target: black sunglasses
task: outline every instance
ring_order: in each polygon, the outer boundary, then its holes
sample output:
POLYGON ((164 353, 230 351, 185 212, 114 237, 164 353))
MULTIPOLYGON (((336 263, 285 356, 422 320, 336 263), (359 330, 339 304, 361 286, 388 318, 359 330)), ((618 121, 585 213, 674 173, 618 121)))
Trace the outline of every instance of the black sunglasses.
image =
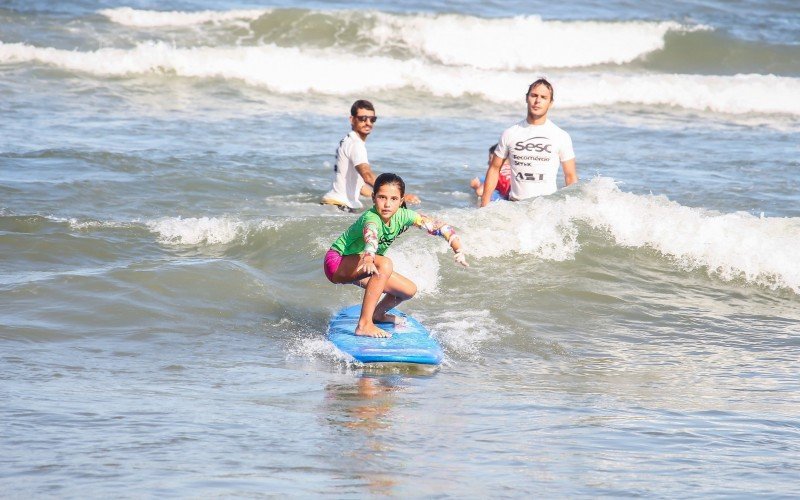
POLYGON ((367 121, 368 119, 371 123, 375 123, 377 120, 377 116, 370 116, 362 115, 361 116, 357 116, 353 117, 356 118, 359 122, 363 123, 367 121))

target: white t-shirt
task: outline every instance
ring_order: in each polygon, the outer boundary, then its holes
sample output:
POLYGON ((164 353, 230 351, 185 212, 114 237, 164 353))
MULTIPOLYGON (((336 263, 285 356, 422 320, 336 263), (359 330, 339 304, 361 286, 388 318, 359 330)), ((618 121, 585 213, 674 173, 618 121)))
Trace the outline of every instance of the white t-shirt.
POLYGON ((510 199, 520 200, 553 193, 557 190, 557 175, 561 163, 575 158, 571 139, 568 133, 557 126, 548 119, 543 125, 532 125, 524 120, 506 129, 502 134, 495 153, 498 157, 508 159, 512 169, 510 199))
POLYGON ((359 193, 364 184, 364 180, 355 168, 358 164, 368 163, 367 153, 365 143, 355 131, 352 131, 340 141, 336 154, 336 163, 334 167, 334 177, 331 190, 323 196, 323 201, 333 202, 355 209, 361 209, 363 205, 359 199, 359 193))

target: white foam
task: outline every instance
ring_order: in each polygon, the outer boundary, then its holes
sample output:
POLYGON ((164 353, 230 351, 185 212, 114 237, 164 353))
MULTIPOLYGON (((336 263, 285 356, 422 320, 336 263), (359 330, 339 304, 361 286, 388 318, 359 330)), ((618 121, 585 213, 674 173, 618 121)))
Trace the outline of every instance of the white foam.
POLYGON ((462 229, 462 236, 469 254, 479 258, 493 257, 513 253, 529 254, 541 259, 559 261, 573 259, 580 250, 578 241, 579 223, 608 232, 617 245, 636 248, 651 248, 673 260, 677 265, 686 270, 705 269, 709 275, 725 280, 741 279, 774 289, 788 288, 800 294, 800 262, 797 258, 797 250, 800 246, 800 218, 760 218, 746 213, 724 214, 683 206, 662 196, 649 195, 645 196, 622 192, 610 178, 596 177, 571 194, 515 203, 497 203, 476 213, 464 211, 462 217, 450 216, 462 229))
POLYGON ((797 250, 800 246, 800 218, 764 218, 741 212, 724 214, 682 206, 661 196, 642 196, 621 192, 610 179, 597 179, 590 188, 592 210, 585 219, 597 227, 607 228, 618 244, 633 247, 651 247, 672 258, 686 269, 706 268, 709 274, 725 280, 741 279, 772 288, 787 287, 800 294, 800 262, 797 258, 797 250), (632 218, 631 214, 642 214, 632 218))
MULTIPOLYGON (((51 221, 59 223, 67 223, 72 229, 79 230, 112 229, 123 228, 123 229, 138 225, 139 221, 122 222, 114 221, 104 221, 85 219, 80 219, 73 217, 68 218, 52 215, 47 215, 46 218, 51 221)), ((2 209, 0 209, 0 215, 4 215, 2 209)))
POLYGON ((800 99, 795 98, 800 94, 800 79, 796 78, 754 74, 726 76, 670 74, 643 74, 621 75, 619 74, 596 74, 570 75, 560 79, 557 92, 563 97, 561 102, 566 107, 579 107, 608 106, 625 103, 652 106, 669 106, 687 109, 735 114, 766 113, 786 113, 796 115, 800 114, 800 99), (744 100, 741 95, 758 95, 759 99, 744 100))
MULTIPOLYGON (((399 60, 388 57, 366 56, 339 52, 333 49, 317 50, 270 46, 217 48, 211 47, 179 48, 163 42, 144 43, 130 49, 108 48, 85 52, 35 47, 21 43, 6 44, 0 43, 0 63, 37 62, 72 71, 79 71, 102 77, 132 76, 156 73, 206 79, 219 78, 240 81, 281 94, 300 94, 319 93, 333 95, 371 94, 407 88, 442 98, 461 99, 471 96, 478 96, 500 105, 513 104, 523 107, 523 95, 533 75, 508 71, 491 71, 465 67, 450 67, 425 63, 419 60, 399 60), (352 78, 352 67, 360 67, 359 78, 352 78)), ((756 113, 800 115, 800 78, 765 75, 737 75, 733 76, 588 73, 567 73, 550 77, 556 89, 556 107, 590 108, 626 104, 646 106, 666 106, 695 110, 745 115, 756 113), (741 95, 758 95, 758 99, 742 99, 741 95)))
POLYGON ((450 215, 447 219, 455 221, 457 225, 465 230, 464 237, 468 255, 479 258, 498 257, 512 253, 532 254, 546 260, 559 261, 572 260, 579 249, 577 228, 557 204, 548 202, 516 204, 509 202, 494 203, 487 209, 480 210, 474 216, 468 211, 463 211, 467 218, 463 223, 457 215, 450 215))
POLYGON ((228 21, 255 19, 271 11, 271 9, 247 10, 213 11, 209 10, 189 12, 183 11, 160 11, 135 9, 128 7, 99 10, 98 13, 107 17, 110 21, 122 25, 134 27, 176 27, 191 26, 208 23, 218 23, 228 21))
MULTIPOLYGON (((339 11, 310 11, 310 15, 327 16, 332 24, 352 25, 359 30, 360 38, 371 41, 373 52, 402 48, 417 57, 448 65, 464 65, 484 69, 507 70, 578 67, 602 64, 624 64, 664 47, 664 37, 668 32, 710 29, 704 26, 687 26, 674 22, 623 21, 613 22, 587 21, 546 21, 537 16, 518 16, 502 18, 488 18, 451 14, 425 14, 400 15, 382 12, 359 12, 343 10, 339 11)), ((232 21, 253 21, 275 9, 217 11, 166 11, 144 10, 122 7, 98 11, 112 22, 126 26, 166 28, 216 24, 232 21)))
POLYGON ((289 345, 287 351, 287 359, 301 359, 309 361, 327 360, 336 363, 347 365, 354 363, 355 359, 351 356, 339 350, 329 341, 325 338, 320 337, 318 331, 308 335, 295 338, 289 345))
POLYGON ((399 16, 387 14, 376 14, 379 21, 370 31, 369 36, 382 46, 407 45, 413 53, 446 65, 468 66, 492 70, 539 70, 544 67, 563 68, 608 64, 624 64, 664 47, 664 37, 667 32, 692 29, 673 22, 647 22, 543 21, 539 16, 518 16, 510 18, 489 19, 459 15, 432 15, 399 16))
POLYGON ((87 220, 80 220, 76 218, 62 219, 55 217, 50 217, 54 220, 58 220, 65 221, 69 224, 71 228, 78 230, 109 229, 108 228, 114 229, 119 228, 129 228, 138 223, 138 221, 126 222, 107 221, 87 220))
POLYGON ((449 246, 440 238, 431 237, 420 231, 420 239, 406 237, 400 240, 390 248, 386 255, 393 261, 394 270, 413 281, 417 285, 418 296, 433 293, 437 291, 440 275, 440 266, 437 254, 449 246))
POLYGON ((457 317, 441 317, 425 321, 429 326, 433 336, 442 342, 448 352, 475 361, 482 359, 483 345, 498 339, 498 333, 503 329, 488 310, 467 310, 459 313, 457 317))
POLYGON ((252 232, 270 228, 280 228, 282 223, 274 221, 248 222, 228 217, 205 217, 195 218, 167 217, 145 223, 152 232, 158 233, 158 241, 165 245, 204 245, 227 244, 235 242, 243 243, 252 232))

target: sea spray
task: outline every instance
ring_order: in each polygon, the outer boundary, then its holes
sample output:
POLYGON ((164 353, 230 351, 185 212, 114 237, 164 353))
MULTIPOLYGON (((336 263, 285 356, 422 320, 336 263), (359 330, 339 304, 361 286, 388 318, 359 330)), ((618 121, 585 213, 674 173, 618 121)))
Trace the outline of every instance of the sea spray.
MULTIPOLYGON (((521 101, 532 74, 505 70, 486 70, 470 66, 445 66, 417 59, 401 60, 386 56, 364 56, 335 49, 304 49, 271 45, 243 47, 202 47, 180 48, 162 41, 149 41, 128 49, 106 48, 90 51, 78 51, 36 47, 22 43, 0 44, 0 63, 38 63, 102 78, 117 77, 133 78, 146 75, 176 76, 204 80, 221 79, 243 83, 279 94, 304 94, 312 92, 336 96, 346 96, 409 89, 420 94, 454 101, 475 95, 488 102, 505 105, 521 101), (346 68, 361 67, 363 77, 354 80, 346 68)), ((608 107, 624 104, 645 107, 668 107, 735 115, 776 114, 800 116, 800 100, 793 98, 800 93, 800 78, 756 74, 728 76, 632 73, 624 75, 601 72, 567 72, 548 75, 558 90, 557 101, 558 109, 608 107), (741 100, 741 94, 758 93, 759 99, 741 100)))
POLYGON ((614 245, 631 248, 656 250, 683 270, 705 269, 708 274, 727 281, 738 279, 773 289, 788 288, 800 294, 800 265, 796 258, 796 248, 800 247, 800 219, 762 217, 740 212, 728 214, 683 206, 660 195, 639 195, 621 191, 612 178, 596 177, 576 188, 571 188, 554 196, 514 203, 500 202, 480 211, 452 211, 451 217, 458 217, 464 229, 465 242, 473 255, 479 258, 494 258, 513 253, 527 254, 537 259, 557 261, 570 260, 581 250, 580 235, 582 225, 608 234, 614 245))

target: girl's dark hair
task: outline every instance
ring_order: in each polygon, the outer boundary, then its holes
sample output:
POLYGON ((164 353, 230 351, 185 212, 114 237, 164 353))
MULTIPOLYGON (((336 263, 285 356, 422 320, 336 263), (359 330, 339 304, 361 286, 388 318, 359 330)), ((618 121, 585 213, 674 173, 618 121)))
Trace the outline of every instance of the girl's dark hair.
MULTIPOLYGON (((389 184, 396 184, 402 196, 406 195, 405 194, 405 184, 401 177, 396 174, 392 173, 381 173, 376 179, 373 186, 373 198, 382 185, 389 184)), ((402 208, 407 208, 405 201, 401 205, 402 208)))

